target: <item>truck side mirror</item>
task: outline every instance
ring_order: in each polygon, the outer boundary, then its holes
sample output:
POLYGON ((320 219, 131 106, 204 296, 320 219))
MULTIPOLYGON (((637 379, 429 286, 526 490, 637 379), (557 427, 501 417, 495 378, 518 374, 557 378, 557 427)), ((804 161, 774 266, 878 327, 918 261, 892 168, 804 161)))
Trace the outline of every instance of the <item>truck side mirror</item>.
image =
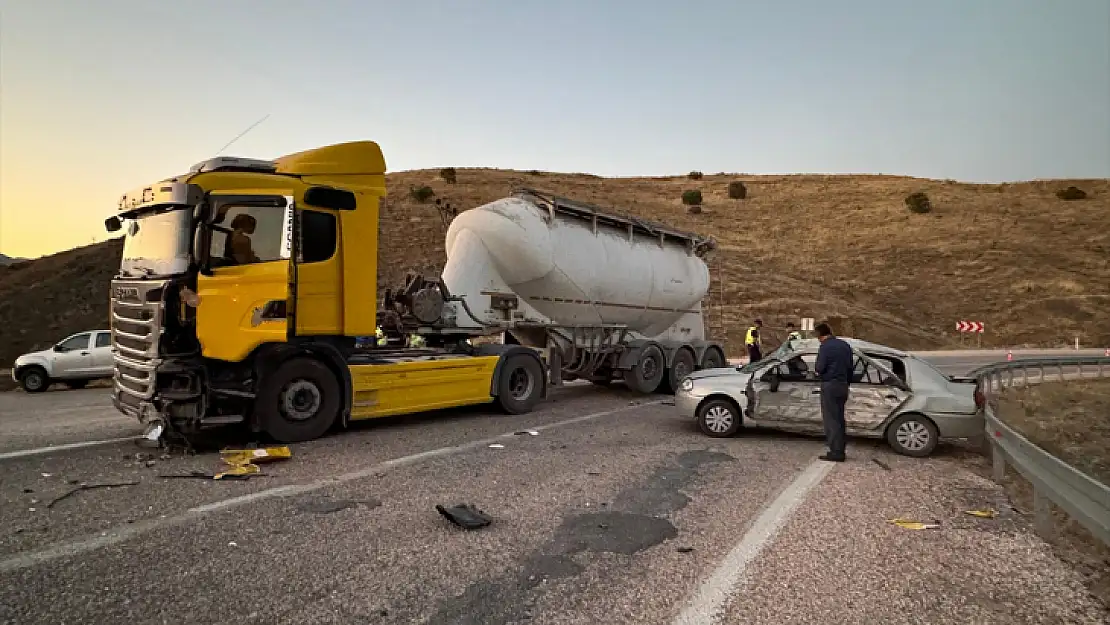
POLYGON ((65 352, 66 350, 67 349, 60 344, 55 344, 52 348, 54 352, 61 353, 65 352))
POLYGON ((105 220, 104 224, 107 232, 115 232, 119 231, 122 227, 122 222, 117 216, 113 216, 105 220))

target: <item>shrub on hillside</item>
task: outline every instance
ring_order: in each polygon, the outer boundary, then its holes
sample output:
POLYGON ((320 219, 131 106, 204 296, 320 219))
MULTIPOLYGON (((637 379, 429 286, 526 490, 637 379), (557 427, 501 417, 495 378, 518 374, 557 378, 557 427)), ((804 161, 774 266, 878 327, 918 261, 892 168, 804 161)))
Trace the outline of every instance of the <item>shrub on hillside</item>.
POLYGON ((446 183, 453 184, 457 182, 457 173, 455 167, 448 167, 440 170, 440 176, 446 183))
POLYGON ((692 171, 688 173, 688 178, 692 180, 701 180, 703 177, 703 173, 699 171, 692 171))
POLYGON ((916 192, 907 196, 904 201, 911 212, 919 214, 923 214, 931 212, 932 208, 931 202, 926 194, 922 192, 916 192))
POLYGON ((740 181, 734 181, 729 183, 728 188, 728 197, 731 199, 745 199, 747 195, 747 190, 745 185, 740 181))
POLYGON ((435 191, 430 187, 425 185, 418 187, 410 187, 410 197, 416 201, 421 203, 425 203, 435 196, 435 191))
POLYGON ((688 190, 683 192, 681 197, 682 203, 688 206, 699 206, 702 204, 703 200, 702 194, 700 190, 688 190))
POLYGON ((1070 186, 1065 189, 1061 189, 1055 192, 1058 199, 1066 201, 1080 200, 1088 198, 1086 192, 1074 186, 1070 186))

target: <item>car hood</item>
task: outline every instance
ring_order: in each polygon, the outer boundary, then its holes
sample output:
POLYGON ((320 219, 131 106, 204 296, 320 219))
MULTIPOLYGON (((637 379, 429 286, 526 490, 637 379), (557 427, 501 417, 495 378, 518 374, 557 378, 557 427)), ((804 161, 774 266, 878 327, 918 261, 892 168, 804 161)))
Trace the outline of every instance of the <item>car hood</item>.
POLYGON ((751 373, 741 373, 734 367, 726 367, 722 368, 706 369, 691 373, 687 377, 693 381, 703 380, 713 378, 732 378, 738 380, 745 380, 751 377, 751 373))

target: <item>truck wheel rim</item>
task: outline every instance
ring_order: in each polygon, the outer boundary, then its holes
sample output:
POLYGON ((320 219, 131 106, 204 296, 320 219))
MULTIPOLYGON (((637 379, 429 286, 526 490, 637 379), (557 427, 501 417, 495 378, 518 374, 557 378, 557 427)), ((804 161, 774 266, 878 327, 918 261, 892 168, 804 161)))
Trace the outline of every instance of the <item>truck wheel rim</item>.
POLYGON ((681 382, 689 373, 688 366, 683 362, 676 362, 674 366, 674 372, 676 382, 681 382))
POLYGON ((41 375, 35 372, 33 372, 26 375, 26 383, 28 388, 32 390, 36 390, 40 389, 43 383, 43 380, 41 375))
POLYGON ((642 376, 644 380, 650 380, 654 378, 658 369, 655 357, 653 356, 646 358, 642 361, 641 370, 642 376))
POLYGON ((509 391, 511 396, 517 400, 523 400, 529 397, 532 393, 534 382, 529 372, 522 367, 514 370, 511 374, 509 380, 509 391))
POLYGON ((927 428, 921 423, 917 421, 906 421, 899 426, 896 432, 896 439, 900 445, 906 449, 913 451, 919 451, 925 448, 928 444, 931 437, 927 428))
POLYGON ((704 420, 707 428, 711 431, 717 433, 722 433, 728 430, 733 424, 733 416, 730 409, 719 405, 710 407, 705 413, 704 420))
POLYGON ((300 421, 309 419, 315 416, 319 410, 322 403, 322 394, 316 385, 306 380, 297 380, 287 385, 282 394, 282 403, 283 411, 291 420, 300 421))

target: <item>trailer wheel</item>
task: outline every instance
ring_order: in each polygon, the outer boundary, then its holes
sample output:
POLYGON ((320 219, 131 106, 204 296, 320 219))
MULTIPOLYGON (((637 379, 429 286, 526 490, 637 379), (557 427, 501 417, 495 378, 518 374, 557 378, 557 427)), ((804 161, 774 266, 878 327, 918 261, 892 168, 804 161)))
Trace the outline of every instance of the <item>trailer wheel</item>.
POLYGON ((650 344, 640 354, 636 364, 630 369, 624 372, 623 376, 626 384, 629 388, 644 394, 655 393, 662 383, 666 372, 665 365, 665 358, 659 345, 650 344))
POLYGON ((673 393, 678 389, 679 385, 684 378, 694 371, 694 355, 690 350, 683 348, 677 351, 671 366, 667 369, 666 384, 666 389, 668 393, 673 393))
POLYGON ((541 398, 545 382, 542 367, 536 359, 524 354, 515 354, 507 358, 500 369, 499 378, 497 382, 498 395, 497 397, 500 407, 509 414, 523 414, 531 411, 541 398))
POLYGON ((279 442, 288 443, 308 441, 323 436, 338 418, 342 404, 340 384, 334 373, 323 363, 309 358, 297 357, 281 364, 264 383, 256 402, 256 408, 264 431, 279 442))
POLYGON ((726 366, 726 359, 723 353, 719 348, 714 346, 707 349, 703 355, 700 368, 704 370, 709 369, 721 368, 726 366))

